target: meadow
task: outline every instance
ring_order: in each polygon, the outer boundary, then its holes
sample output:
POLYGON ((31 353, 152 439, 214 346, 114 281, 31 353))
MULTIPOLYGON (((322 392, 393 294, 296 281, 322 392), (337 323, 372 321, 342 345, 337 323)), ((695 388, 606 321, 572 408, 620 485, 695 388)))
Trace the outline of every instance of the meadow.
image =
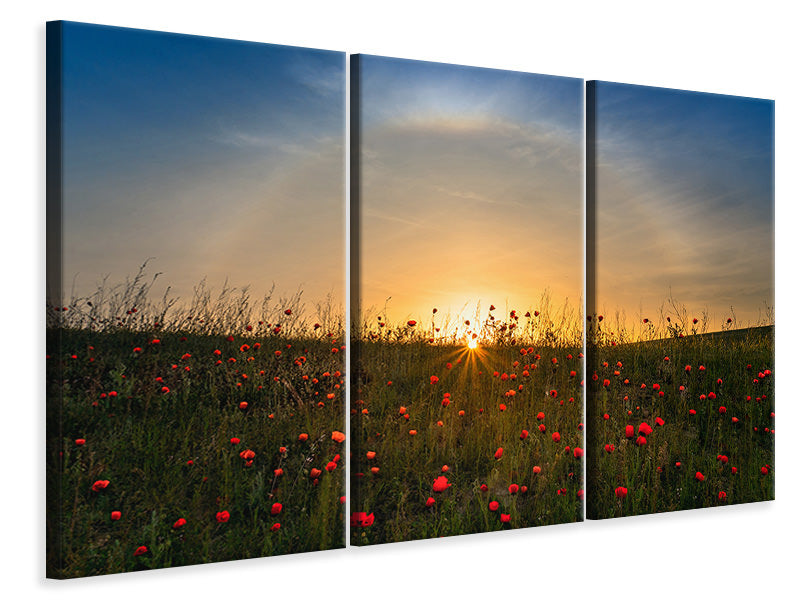
POLYGON ((430 323, 406 322, 392 325, 380 314, 364 322, 353 338, 354 391, 351 407, 352 497, 351 544, 364 545, 580 521, 583 513, 583 480, 582 353, 580 316, 565 310, 501 313, 491 306, 488 318, 445 322, 433 309, 430 323))
POLYGON ((689 319, 683 310, 675 316, 663 315, 655 322, 643 318, 632 331, 608 324, 599 315, 589 320, 587 359, 587 450, 587 518, 598 519, 762 501, 774 499, 774 325, 736 328, 735 316, 714 325, 703 315, 689 319))
POLYGON ((94 295, 47 308, 47 576, 69 578, 345 547, 345 391, 343 326, 329 303, 307 312, 299 295, 253 303, 247 292, 225 288, 215 296, 201 283, 191 303, 180 305, 166 298, 151 301, 153 283, 140 275, 116 287, 100 286, 94 295))

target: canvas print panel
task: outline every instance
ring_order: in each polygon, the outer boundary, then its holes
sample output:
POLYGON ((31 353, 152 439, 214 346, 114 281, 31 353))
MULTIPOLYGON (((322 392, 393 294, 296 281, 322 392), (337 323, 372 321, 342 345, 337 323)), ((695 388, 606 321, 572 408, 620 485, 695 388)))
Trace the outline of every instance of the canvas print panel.
POLYGON ((598 519, 774 499, 774 149, 773 101, 590 81, 587 98, 587 218, 588 410, 587 517, 598 519))
POLYGON ((353 358, 351 543, 365 545, 578 521, 582 519, 582 297, 583 86, 582 80, 358 55, 352 60, 352 264, 353 358))
POLYGON ((49 23, 48 177, 48 577, 68 578, 344 547, 344 138, 345 63, 343 53, 71 23, 49 23))

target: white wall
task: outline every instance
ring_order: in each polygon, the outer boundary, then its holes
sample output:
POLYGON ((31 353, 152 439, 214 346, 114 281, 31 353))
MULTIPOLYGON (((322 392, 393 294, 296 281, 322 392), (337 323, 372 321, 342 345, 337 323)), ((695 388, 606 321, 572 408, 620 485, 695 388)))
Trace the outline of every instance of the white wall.
POLYGON ((795 593, 791 577, 796 560, 798 478, 793 461, 793 430, 799 413, 793 385, 798 331, 796 268, 798 200, 796 185, 798 124, 796 19, 788 8, 759 8, 770 3, 700 2, 550 2, 537 7, 531 3, 412 0, 390 3, 323 0, 274 6, 233 0, 173 3, 146 0, 128 3, 44 1, 29 7, 18 1, 4 6, 2 45, 2 170, 4 275, 2 357, 4 418, 0 421, 3 495, 0 516, 0 585, 11 597, 94 597, 137 598, 190 593, 196 598, 273 597, 438 597, 469 593, 469 597, 539 596, 673 598, 680 593, 692 597, 782 597, 795 593), (44 340, 41 320, 44 288, 44 20, 63 19, 583 77, 776 99, 777 303, 777 501, 764 504, 387 546, 101 578, 76 582, 44 582, 43 386, 44 340))

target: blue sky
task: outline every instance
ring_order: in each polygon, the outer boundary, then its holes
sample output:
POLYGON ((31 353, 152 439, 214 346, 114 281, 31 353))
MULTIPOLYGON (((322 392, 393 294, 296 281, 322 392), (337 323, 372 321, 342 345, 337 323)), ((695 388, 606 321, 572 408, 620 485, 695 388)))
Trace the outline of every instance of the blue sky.
POLYGON ((536 309, 542 294, 547 291, 557 306, 568 300, 575 309, 580 308, 582 261, 583 123, 583 81, 578 79, 368 56, 361 57, 362 179, 362 298, 365 309, 383 309, 388 297, 389 320, 422 319, 435 307, 443 314, 473 317, 480 302, 484 317, 489 305, 521 311, 536 309))
POLYGON ((766 305, 773 306, 774 204, 773 200, 774 128, 774 106, 773 101, 658 88, 597 82, 598 214, 598 299, 600 312, 624 311, 629 319, 655 318, 663 301, 670 293, 696 317, 707 311, 711 329, 717 329, 734 310, 739 326, 757 323, 766 305))
POLYGON ((216 288, 226 280, 238 287, 249 285, 256 295, 276 284, 278 291, 290 293, 302 286, 308 300, 322 299, 329 291, 344 302, 344 128, 345 57, 344 53, 66 22, 64 29, 64 284, 68 295, 74 282, 79 295, 90 292, 103 274, 116 282, 133 273, 145 258, 154 257, 151 265, 178 296, 185 296, 204 277, 216 288))

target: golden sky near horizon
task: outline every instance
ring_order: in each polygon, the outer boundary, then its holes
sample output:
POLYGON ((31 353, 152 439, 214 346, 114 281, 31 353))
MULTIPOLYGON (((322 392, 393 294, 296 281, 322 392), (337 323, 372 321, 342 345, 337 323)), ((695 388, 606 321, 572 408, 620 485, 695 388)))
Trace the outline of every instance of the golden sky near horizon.
POLYGON ((387 312, 389 322, 429 321, 433 307, 438 309, 440 324, 449 315, 455 321, 474 318, 479 304, 484 319, 491 304, 497 306, 496 317, 502 319, 509 310, 536 310, 543 293, 548 293, 553 304, 562 305, 567 299, 576 309, 580 308, 582 283, 583 185, 581 82, 577 80, 367 57, 362 67, 361 230, 361 300, 365 315, 387 312), (566 95, 568 102, 555 102, 566 95), (545 102, 549 96, 556 107, 545 102))

